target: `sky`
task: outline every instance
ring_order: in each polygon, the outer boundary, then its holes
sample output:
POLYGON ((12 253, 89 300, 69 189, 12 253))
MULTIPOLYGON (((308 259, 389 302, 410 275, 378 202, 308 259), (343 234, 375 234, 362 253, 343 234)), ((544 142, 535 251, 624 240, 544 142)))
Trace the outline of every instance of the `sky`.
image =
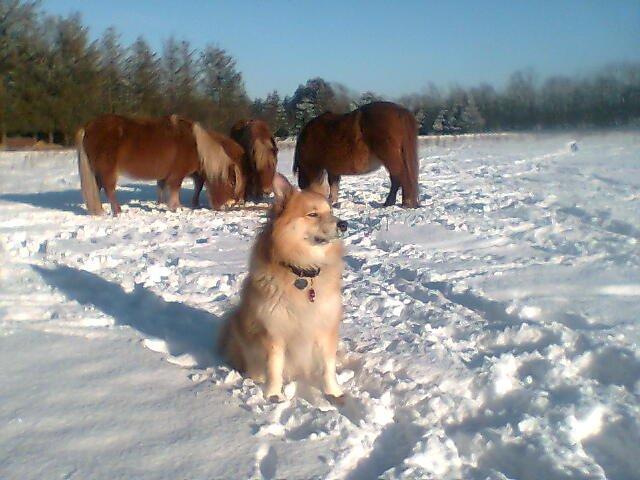
POLYGON ((456 1, 305 1, 109 0, 44 0, 41 5, 46 12, 63 15, 79 11, 92 39, 98 38, 107 27, 114 26, 127 46, 141 35, 160 53, 164 39, 172 35, 199 48, 211 43, 223 48, 235 57, 250 97, 263 96, 276 88, 282 95, 292 94, 299 84, 318 76, 341 83, 355 91, 373 91, 391 98, 423 90, 430 82, 442 88, 452 85, 470 86, 485 82, 501 87, 515 70, 531 68, 539 78, 560 74, 569 75, 587 74, 611 62, 640 60, 640 0, 456 1))

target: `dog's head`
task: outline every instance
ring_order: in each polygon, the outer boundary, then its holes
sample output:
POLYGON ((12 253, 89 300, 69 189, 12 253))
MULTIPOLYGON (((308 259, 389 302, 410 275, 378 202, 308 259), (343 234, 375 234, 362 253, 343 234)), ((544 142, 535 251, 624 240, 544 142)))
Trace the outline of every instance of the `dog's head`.
POLYGON ((335 255, 341 256, 342 247, 340 238, 347 228, 347 222, 341 220, 334 216, 323 184, 317 183, 302 191, 292 186, 285 177, 276 172, 273 183, 273 188, 276 199, 271 212, 272 234, 274 253, 284 262, 301 267, 320 267, 335 261, 335 255))

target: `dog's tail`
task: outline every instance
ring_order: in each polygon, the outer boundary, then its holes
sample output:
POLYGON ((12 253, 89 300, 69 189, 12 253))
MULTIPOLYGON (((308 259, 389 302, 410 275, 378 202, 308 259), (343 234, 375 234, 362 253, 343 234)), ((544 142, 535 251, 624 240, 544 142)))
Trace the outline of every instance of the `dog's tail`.
POLYGON ((81 190, 89 213, 93 215, 99 215, 103 214, 103 209, 100 197, 96 176, 90 164, 84 145, 85 130, 81 129, 77 132, 76 139, 76 144, 78 152, 78 166, 81 183, 81 190))

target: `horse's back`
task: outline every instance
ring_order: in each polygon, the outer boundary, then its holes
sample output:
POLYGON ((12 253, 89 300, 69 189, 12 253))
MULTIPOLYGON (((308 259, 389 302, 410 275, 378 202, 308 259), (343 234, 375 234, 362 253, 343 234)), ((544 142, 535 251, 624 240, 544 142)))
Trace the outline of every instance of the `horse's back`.
POLYGON ((144 118, 131 118, 118 115, 109 114, 98 117, 87 124, 85 128, 85 147, 91 160, 97 169, 116 170, 136 178, 147 179, 164 179, 171 175, 179 176, 188 174, 197 168, 197 152, 191 130, 191 121, 174 116, 154 119, 144 118))
POLYGON ((368 144, 373 148, 384 145, 391 147, 396 147, 401 145, 408 136, 417 136, 417 123, 413 114, 402 106, 389 102, 375 102, 362 106, 360 110, 362 114, 361 119, 361 124, 363 133, 368 144))

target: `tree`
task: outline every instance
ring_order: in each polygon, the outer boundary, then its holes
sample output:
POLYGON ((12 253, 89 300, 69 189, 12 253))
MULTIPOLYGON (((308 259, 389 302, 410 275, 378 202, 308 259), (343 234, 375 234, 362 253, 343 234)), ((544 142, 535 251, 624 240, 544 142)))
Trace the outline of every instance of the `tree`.
POLYGON ((99 67, 101 90, 101 111, 110 113, 125 112, 127 108, 126 93, 127 95, 127 86, 125 82, 124 66, 125 54, 124 50, 121 45, 119 35, 113 27, 109 27, 104 33, 100 41, 99 50, 99 67))
POLYGON ((184 115, 190 117, 195 116, 198 102, 198 67, 195 54, 188 41, 184 40, 178 42, 175 38, 171 37, 164 44, 162 60, 162 87, 165 99, 165 108, 167 113, 184 115))
POLYGON ((462 109, 459 120, 460 126, 463 132, 478 132, 483 129, 485 122, 475 102, 473 95, 468 94, 467 97, 466 103, 462 109))
POLYGON ((351 99, 343 86, 337 86, 338 94, 328 82, 321 78, 317 77, 307 81, 305 85, 299 85, 291 99, 287 102, 285 106, 295 134, 299 133, 306 123, 322 113, 329 111, 337 113, 343 113, 350 110, 351 99))
POLYGON ((29 75, 27 66, 33 63, 34 69, 42 63, 37 56, 42 56, 44 52, 40 50, 43 46, 39 40, 39 26, 37 16, 36 2, 22 2, 18 0, 0 0, 0 143, 5 143, 8 132, 16 132, 29 127, 34 119, 27 116, 29 97, 26 91, 29 75))
POLYGON ((79 14, 75 14, 65 18, 59 17, 53 20, 54 35, 51 71, 55 95, 52 95, 54 126, 62 134, 65 143, 69 144, 77 128, 99 112, 98 100, 99 94, 98 53, 94 45, 88 43, 86 28, 82 26, 79 14))
POLYGON ((359 96, 353 103, 353 109, 358 108, 364 105, 375 102, 384 100, 384 98, 375 93, 371 91, 366 91, 359 96))
POLYGON ((248 116, 249 112, 249 100, 246 92, 242 75, 236 68, 236 60, 223 49, 209 44, 200 55, 200 82, 202 91, 208 103, 207 123, 220 131, 227 132, 236 120, 248 116))
POLYGON ((142 37, 139 37, 130 48, 125 64, 126 81, 128 88, 128 97, 132 112, 138 115, 152 116, 164 113, 163 98, 161 94, 161 84, 160 65, 156 54, 152 51, 147 43, 142 37))

